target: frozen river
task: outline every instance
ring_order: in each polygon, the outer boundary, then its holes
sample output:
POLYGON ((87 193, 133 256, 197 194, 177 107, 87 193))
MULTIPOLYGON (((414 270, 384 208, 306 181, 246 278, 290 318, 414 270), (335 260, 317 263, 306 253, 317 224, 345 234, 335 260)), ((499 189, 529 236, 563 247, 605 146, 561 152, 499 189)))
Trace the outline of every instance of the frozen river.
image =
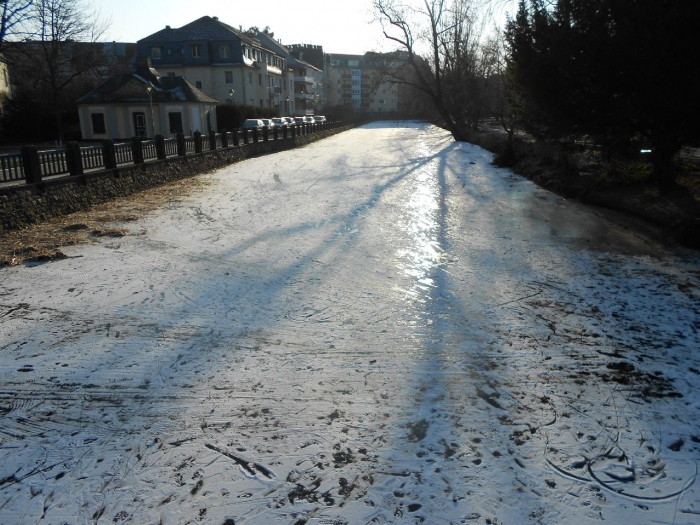
POLYGON ((507 170, 492 167, 490 153, 469 144, 453 142, 446 132, 430 125, 378 123, 343 133, 303 148, 249 160, 204 176, 207 187, 136 222, 121 224, 128 236, 64 250, 70 258, 41 265, 0 269, 0 523, 7 524, 372 524, 395 523, 458 524, 700 524, 700 487, 696 481, 700 449, 700 257, 690 252, 670 251, 610 223, 591 210, 551 194, 507 170))

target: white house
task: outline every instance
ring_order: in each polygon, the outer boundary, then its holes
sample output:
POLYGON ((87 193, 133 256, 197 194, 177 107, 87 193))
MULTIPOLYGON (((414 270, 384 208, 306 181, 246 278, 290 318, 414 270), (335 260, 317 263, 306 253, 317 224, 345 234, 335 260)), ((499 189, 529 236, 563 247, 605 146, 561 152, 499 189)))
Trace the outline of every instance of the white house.
POLYGON ((163 76, 151 66, 150 59, 140 59, 138 70, 134 73, 112 77, 100 86, 77 101, 79 111, 81 130, 83 139, 128 139, 132 137, 152 137, 158 134, 168 137, 174 137, 179 131, 188 134, 195 131, 206 132, 212 129, 216 130, 216 105, 218 101, 207 95, 180 76, 163 76))

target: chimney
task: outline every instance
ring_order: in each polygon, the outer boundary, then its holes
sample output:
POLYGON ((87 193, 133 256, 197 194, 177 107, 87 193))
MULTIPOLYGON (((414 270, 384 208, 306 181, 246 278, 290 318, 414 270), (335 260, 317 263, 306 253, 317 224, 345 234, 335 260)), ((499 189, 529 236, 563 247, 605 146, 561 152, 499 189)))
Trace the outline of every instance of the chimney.
POLYGON ((170 25, 166 25, 165 28, 167 30, 171 30, 171 26, 170 25))
POLYGON ((214 21, 218 21, 219 20, 218 16, 214 16, 212 17, 214 21))

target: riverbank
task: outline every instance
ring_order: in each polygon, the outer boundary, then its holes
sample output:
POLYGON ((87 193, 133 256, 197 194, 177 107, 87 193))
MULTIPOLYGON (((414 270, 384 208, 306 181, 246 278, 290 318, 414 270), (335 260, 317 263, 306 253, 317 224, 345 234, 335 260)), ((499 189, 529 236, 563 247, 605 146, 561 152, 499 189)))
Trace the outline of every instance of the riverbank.
MULTIPOLYGON (((686 149, 679 154, 676 165, 676 179, 673 186, 661 190, 645 176, 649 171, 649 165, 642 159, 638 164, 622 166, 617 169, 597 159, 594 155, 563 153, 550 145, 535 144, 517 137, 514 157, 503 164, 517 173, 545 188, 565 197, 624 213, 659 228, 666 242, 674 243, 700 250, 700 155, 698 150, 686 149)), ((507 138, 504 132, 491 128, 474 134, 470 141, 496 154, 496 164, 507 149, 507 138)))

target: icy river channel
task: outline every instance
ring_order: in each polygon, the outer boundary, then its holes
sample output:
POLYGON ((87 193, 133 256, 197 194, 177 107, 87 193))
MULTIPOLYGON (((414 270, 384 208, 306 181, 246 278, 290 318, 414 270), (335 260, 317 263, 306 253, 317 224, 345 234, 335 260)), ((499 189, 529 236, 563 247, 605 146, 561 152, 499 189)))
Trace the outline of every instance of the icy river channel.
POLYGON ((135 222, 118 223, 128 236, 64 249, 69 258, 44 264, 0 269, 0 524, 336 524, 700 524, 700 485, 696 480, 700 456, 700 258, 696 253, 668 248, 605 219, 599 212, 554 195, 509 171, 491 166, 492 155, 474 145, 453 142, 446 131, 421 123, 373 123, 298 149, 249 160, 203 176, 205 188, 135 222))

